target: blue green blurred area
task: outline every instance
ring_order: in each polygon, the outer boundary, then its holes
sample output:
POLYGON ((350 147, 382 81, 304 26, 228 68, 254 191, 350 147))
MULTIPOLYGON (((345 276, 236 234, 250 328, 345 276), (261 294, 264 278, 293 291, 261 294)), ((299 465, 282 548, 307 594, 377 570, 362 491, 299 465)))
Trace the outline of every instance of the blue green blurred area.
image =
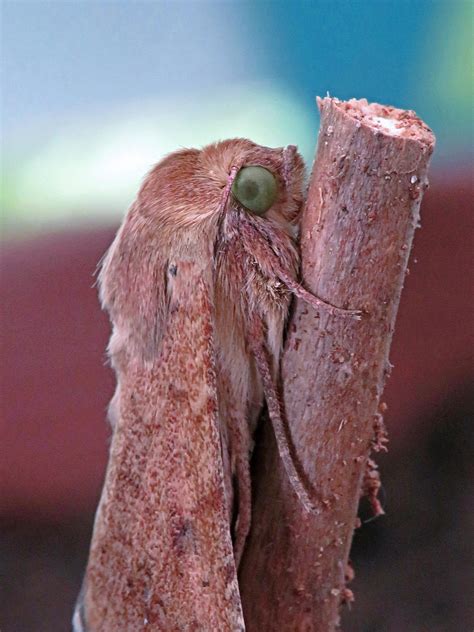
POLYGON ((2 5, 2 169, 1 200, 3 229, 11 235, 73 224, 117 222, 129 204, 145 172, 166 153, 182 146, 195 146, 226 137, 245 136, 268 146, 297 143, 310 164, 314 150, 318 120, 314 97, 328 93, 341 98, 360 97, 415 110, 437 133, 436 165, 454 171, 472 158, 473 126, 472 119, 473 3, 469 1, 395 1, 209 2, 204 0, 189 2, 41 2, 4 1, 2 5))

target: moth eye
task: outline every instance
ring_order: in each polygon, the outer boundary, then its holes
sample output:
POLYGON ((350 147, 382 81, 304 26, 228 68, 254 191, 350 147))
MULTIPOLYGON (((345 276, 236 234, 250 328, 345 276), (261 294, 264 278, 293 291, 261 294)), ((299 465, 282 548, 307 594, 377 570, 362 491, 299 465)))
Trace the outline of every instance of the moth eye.
POLYGON ((278 184, 276 178, 270 171, 263 167, 259 166, 250 166, 241 168, 235 178, 232 187, 232 193, 236 200, 249 211, 257 215, 263 215, 273 204, 277 198, 278 190, 278 184))

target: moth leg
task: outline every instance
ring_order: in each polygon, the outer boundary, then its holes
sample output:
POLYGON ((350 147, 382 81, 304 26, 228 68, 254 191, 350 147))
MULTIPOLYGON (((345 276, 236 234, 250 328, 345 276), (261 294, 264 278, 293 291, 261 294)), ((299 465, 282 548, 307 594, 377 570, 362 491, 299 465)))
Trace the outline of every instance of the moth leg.
POLYGON ((244 446, 244 452, 239 447, 236 463, 236 469, 238 492, 238 516, 236 521, 234 537, 234 555, 237 569, 238 568, 242 557, 251 524, 251 510, 252 506, 251 489, 250 462, 250 453, 244 446))
POLYGON ((320 309, 324 309, 334 315, 340 314, 354 317, 357 320, 361 320, 362 312, 361 310, 353 309, 348 309, 336 306, 322 299, 308 291, 300 284, 292 279, 286 272, 279 270, 278 275, 290 291, 296 296, 317 310, 320 309))
POLYGON ((228 424, 232 469, 236 483, 236 490, 234 490, 234 505, 237 515, 235 523, 233 536, 234 544, 234 556, 237 569, 245 547, 246 540, 250 530, 251 520, 251 487, 250 464, 251 441, 249 421, 246 416, 246 412, 242 404, 242 409, 237 411, 234 407, 228 419, 228 424))
MULTIPOLYGON (((229 484, 226 484, 230 516, 237 514, 233 530, 234 554, 235 561, 238 568, 245 546, 251 523, 251 478, 250 474, 251 430, 247 412, 247 398, 236 395, 230 381, 225 379, 225 375, 221 375, 222 384, 221 395, 219 406, 222 425, 222 433, 225 438, 223 444, 228 450, 228 456, 224 455, 224 463, 230 463, 231 480, 236 482, 229 491, 229 484)), ((229 472, 225 471, 226 479, 229 480, 229 472)))
POLYGON ((310 489, 308 482, 304 480, 304 476, 297 469, 295 459, 291 451, 284 420, 282 407, 272 373, 268 350, 265 343, 262 321, 257 317, 253 317, 251 321, 250 328, 249 345, 252 350, 261 379, 269 416, 277 443, 278 450, 289 481, 294 491, 307 512, 316 514, 320 511, 311 498, 315 492, 310 489))
MULTIPOLYGON (((247 234, 249 241, 254 246, 260 247, 257 258, 261 261, 266 261, 266 267, 270 272, 270 276, 275 276, 279 278, 287 288, 296 296, 317 310, 322 309, 333 315, 348 316, 360 321, 363 311, 355 309, 348 309, 337 306, 315 295, 307 290, 299 283, 291 275, 284 267, 277 253, 270 245, 272 241, 278 243, 278 236, 267 230, 267 234, 263 234, 264 240, 259 244, 254 238, 255 232, 255 228, 250 224, 250 220, 243 215, 240 221, 240 228, 243 233, 247 234)), ((255 250, 250 250, 248 254, 255 257, 255 250)), ((262 226, 256 230, 262 230, 262 226)))

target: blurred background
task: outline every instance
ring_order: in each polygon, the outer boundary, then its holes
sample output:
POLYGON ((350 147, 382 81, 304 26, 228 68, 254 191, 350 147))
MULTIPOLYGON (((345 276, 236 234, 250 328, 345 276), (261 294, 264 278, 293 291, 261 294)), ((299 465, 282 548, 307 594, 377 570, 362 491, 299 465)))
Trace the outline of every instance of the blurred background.
POLYGON ((266 145, 298 144, 310 168, 319 125, 314 95, 358 97, 416 110, 438 136, 428 191, 422 206, 422 228, 417 234, 391 354, 395 367, 385 393, 390 452, 376 459, 381 467, 386 516, 365 523, 355 534, 353 550, 355 604, 343 616, 343 629, 351 632, 472 631, 474 622, 472 599, 473 458, 471 386, 472 381, 473 194, 473 2, 460 0, 263 2, 225 1, 3 1, 1 5, 1 118, 2 134, 1 201, 1 416, 0 449, 1 589, 0 626, 3 632, 51 632, 67 630, 86 560, 94 512, 103 480, 109 435, 104 413, 113 391, 113 377, 104 360, 110 326, 98 303, 93 274, 145 172, 169 150, 240 135, 266 145))

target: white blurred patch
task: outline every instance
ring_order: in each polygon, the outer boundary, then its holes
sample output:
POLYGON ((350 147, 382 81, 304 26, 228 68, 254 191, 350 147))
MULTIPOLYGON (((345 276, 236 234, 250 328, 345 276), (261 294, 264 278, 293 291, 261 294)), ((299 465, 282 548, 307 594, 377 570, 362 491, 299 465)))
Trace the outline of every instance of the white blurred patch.
POLYGON ((3 198, 4 222, 9 230, 18 227, 36 229, 61 224, 119 221, 134 197, 142 179, 149 169, 167 153, 183 147, 201 146, 213 141, 236 137, 246 137, 260 144, 273 147, 296 143, 307 160, 312 158, 316 139, 315 118, 316 110, 302 104, 283 87, 258 83, 220 89, 211 95, 183 95, 173 98, 131 104, 84 119, 74 119, 54 130, 49 137, 38 142, 29 142, 28 147, 7 153, 5 160, 3 198))

